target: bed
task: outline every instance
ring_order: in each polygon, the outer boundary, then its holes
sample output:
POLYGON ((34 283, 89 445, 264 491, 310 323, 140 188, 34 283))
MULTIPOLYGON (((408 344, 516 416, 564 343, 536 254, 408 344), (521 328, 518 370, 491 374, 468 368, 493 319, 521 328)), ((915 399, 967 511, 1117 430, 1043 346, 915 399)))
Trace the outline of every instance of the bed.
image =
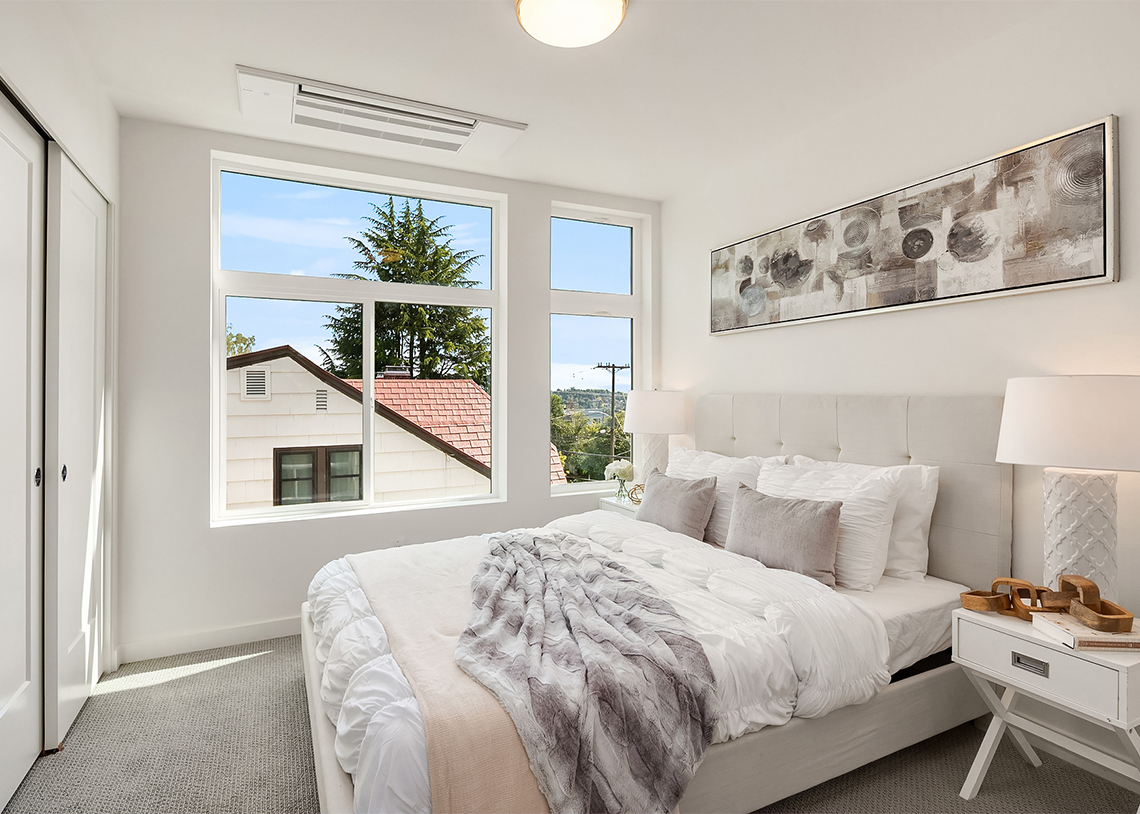
MULTIPOLYGON (((860 597, 881 612, 890 629, 892 682, 867 702, 844 707, 820 718, 798 718, 709 747, 679 806, 684 811, 752 811, 986 713, 983 705, 957 665, 914 658, 943 649, 949 643, 949 613, 960 586, 983 587, 1010 570, 1012 471, 993 461, 1002 405, 1000 397, 769 395, 706 395, 697 400, 694 438, 697 448, 732 456, 805 455, 820 461, 841 461, 882 466, 917 463, 940 467, 939 488, 929 535, 928 591, 921 585, 884 578, 876 592, 860 597)), ((320 696, 321 666, 316 657, 316 638, 307 603, 302 609, 306 680, 321 807, 325 813, 353 810, 353 781, 339 766, 334 749, 335 729, 324 712, 320 696)))

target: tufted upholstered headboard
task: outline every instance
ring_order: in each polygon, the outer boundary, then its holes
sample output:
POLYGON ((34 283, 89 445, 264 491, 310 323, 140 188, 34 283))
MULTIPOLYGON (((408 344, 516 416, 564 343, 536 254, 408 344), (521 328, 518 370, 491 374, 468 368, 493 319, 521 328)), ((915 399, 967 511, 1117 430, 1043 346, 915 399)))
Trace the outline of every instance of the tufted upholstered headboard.
POLYGON ((799 454, 815 458, 877 465, 922 464, 939 466, 939 491, 931 526, 929 574, 976 588, 988 588, 995 577, 1010 575, 1012 555, 1012 466, 994 462, 1003 401, 1000 396, 863 396, 835 395, 718 394, 701 396, 696 402, 696 448, 733 456, 799 454))

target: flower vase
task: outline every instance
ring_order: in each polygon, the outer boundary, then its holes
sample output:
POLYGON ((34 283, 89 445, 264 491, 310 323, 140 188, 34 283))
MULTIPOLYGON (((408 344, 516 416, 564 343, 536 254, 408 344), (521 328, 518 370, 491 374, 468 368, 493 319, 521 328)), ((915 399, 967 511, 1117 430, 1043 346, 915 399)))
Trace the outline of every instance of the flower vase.
POLYGON ((617 479, 618 487, 615 496, 616 499, 620 501, 627 501, 629 497, 625 479, 617 479))

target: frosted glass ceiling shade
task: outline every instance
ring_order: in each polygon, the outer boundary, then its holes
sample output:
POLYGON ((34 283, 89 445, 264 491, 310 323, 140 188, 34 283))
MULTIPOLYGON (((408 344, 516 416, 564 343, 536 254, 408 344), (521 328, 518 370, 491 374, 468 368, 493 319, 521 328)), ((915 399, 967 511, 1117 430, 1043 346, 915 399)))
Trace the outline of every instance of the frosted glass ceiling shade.
POLYGON ((624 18, 627 0, 516 0, 516 13, 522 27, 529 35, 542 42, 556 47, 569 48, 582 47, 596 43, 611 35, 620 25, 624 18))
POLYGON ((1140 376, 1053 376, 1009 379, 1007 385, 996 458, 998 462, 1040 466, 1117 471, 1140 471, 1140 376))
POLYGON ((680 392, 651 390, 653 391, 632 391, 628 393, 625 415, 624 431, 628 433, 670 435, 685 432, 684 393, 680 392))

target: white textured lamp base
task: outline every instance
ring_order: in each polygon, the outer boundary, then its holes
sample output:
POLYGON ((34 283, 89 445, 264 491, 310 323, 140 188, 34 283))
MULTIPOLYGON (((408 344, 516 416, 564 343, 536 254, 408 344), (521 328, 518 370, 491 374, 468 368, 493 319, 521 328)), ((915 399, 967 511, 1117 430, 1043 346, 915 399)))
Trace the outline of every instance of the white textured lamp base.
POLYGON ((1117 528, 1116 473, 1111 472, 1046 468, 1044 472, 1044 586, 1056 590, 1058 576, 1069 573, 1084 576, 1096 582, 1103 597, 1115 600, 1117 528))
POLYGON ((643 434, 644 463, 639 469, 639 480, 644 483, 648 475, 656 468, 662 473, 666 471, 669 455, 669 434, 643 434))

